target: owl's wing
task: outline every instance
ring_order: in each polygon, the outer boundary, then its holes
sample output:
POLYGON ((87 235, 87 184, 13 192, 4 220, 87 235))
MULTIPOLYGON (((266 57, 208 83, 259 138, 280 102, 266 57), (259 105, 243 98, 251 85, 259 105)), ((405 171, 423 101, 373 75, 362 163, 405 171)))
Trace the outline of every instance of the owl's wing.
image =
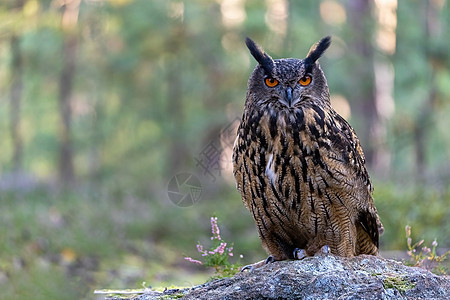
POLYGON ((337 159, 340 168, 344 168, 346 172, 352 180, 356 180, 367 187, 370 193, 373 192, 372 184, 366 168, 366 162, 364 154, 358 138, 350 124, 343 118, 339 114, 335 113, 328 127, 326 135, 331 145, 330 157, 337 159))
POLYGON ((359 141, 353 129, 346 120, 336 113, 332 111, 335 115, 330 120, 325 134, 330 149, 324 149, 322 155, 325 160, 328 175, 332 178, 328 183, 330 192, 340 198, 349 211, 353 211, 356 223, 366 232, 372 242, 378 247, 379 236, 384 230, 373 202, 372 195, 373 189, 370 178, 365 165, 366 163, 363 151, 359 141))

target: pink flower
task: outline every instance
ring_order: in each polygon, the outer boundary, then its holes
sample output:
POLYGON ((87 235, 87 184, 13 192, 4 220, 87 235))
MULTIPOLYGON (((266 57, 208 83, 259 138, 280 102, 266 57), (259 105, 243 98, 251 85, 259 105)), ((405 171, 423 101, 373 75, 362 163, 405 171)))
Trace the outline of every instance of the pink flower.
POLYGON ((227 243, 222 242, 217 248, 211 251, 209 251, 209 254, 213 254, 218 253, 221 255, 224 253, 225 248, 227 244, 227 243))
POLYGON ((199 253, 205 254, 206 252, 201 244, 197 244, 197 249, 199 253))
POLYGON ((215 239, 220 240, 221 240, 219 227, 218 226, 217 221, 217 217, 211 217, 211 225, 213 237, 211 237, 211 240, 215 239))
POLYGON ((185 257, 185 260, 189 261, 189 262, 202 265, 202 262, 198 260, 193 259, 190 257, 185 257))
POLYGON ((225 248, 227 244, 228 243, 221 243, 217 249, 218 249, 218 252, 221 256, 224 252, 225 248))
POLYGON ((436 238, 432 243, 433 248, 434 247, 437 247, 438 245, 437 240, 436 242, 436 238))

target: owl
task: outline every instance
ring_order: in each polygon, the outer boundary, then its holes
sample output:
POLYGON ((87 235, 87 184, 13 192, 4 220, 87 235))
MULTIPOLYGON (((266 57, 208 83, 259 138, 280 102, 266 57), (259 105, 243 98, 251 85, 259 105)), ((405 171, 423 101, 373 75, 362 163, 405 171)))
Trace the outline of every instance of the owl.
POLYGON ((258 64, 250 76, 243 115, 233 149, 233 172, 238 190, 246 207, 252 214, 263 246, 269 254, 268 261, 299 259, 323 252, 346 257, 362 254, 378 255, 379 235, 384 231, 372 198, 373 189, 365 164, 365 158, 359 141, 352 126, 331 107, 329 90, 325 76, 317 61, 332 42, 330 37, 325 37, 312 46, 305 59, 273 59, 250 38, 246 38, 246 45, 258 64))

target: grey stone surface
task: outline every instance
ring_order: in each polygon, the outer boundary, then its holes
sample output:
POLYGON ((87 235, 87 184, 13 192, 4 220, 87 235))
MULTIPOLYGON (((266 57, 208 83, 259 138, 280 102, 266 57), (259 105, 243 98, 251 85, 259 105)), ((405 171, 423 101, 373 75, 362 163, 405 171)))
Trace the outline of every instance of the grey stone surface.
POLYGON ((187 289, 177 290, 168 290, 163 293, 156 293, 150 292, 132 299, 142 300, 179 298, 186 299, 450 299, 450 278, 446 276, 439 276, 420 268, 406 266, 399 262, 378 257, 363 255, 351 258, 343 258, 330 255, 320 255, 322 256, 309 257, 299 261, 285 261, 271 263, 248 273, 240 273, 231 278, 217 280, 187 289))

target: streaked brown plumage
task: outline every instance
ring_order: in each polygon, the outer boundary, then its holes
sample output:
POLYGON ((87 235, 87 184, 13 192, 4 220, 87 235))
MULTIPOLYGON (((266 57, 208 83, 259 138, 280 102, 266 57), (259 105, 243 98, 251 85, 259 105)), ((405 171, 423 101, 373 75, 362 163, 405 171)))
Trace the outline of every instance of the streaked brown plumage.
POLYGON ((372 186, 365 165, 365 158, 357 136, 351 126, 331 107, 326 79, 317 61, 330 44, 330 38, 326 37, 313 46, 305 59, 280 59, 274 60, 250 39, 246 41, 248 48, 259 64, 255 69, 249 80, 244 113, 235 143, 233 157, 235 179, 244 203, 253 215, 263 246, 276 261, 313 255, 327 245, 331 253, 341 256, 352 256, 362 254, 378 255, 379 235, 383 230, 372 197, 372 186))

